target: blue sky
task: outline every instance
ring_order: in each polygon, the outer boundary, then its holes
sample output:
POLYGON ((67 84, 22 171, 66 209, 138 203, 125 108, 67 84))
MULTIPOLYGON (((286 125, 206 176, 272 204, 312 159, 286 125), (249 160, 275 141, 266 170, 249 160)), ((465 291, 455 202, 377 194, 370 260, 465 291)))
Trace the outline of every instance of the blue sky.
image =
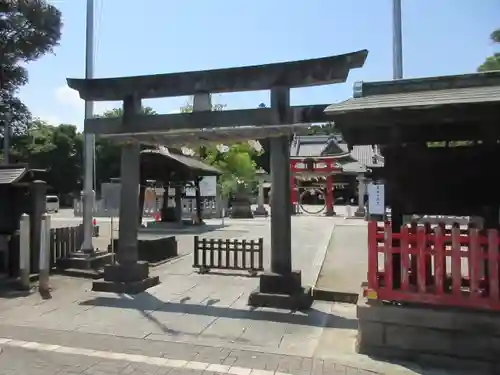
MULTIPOLYGON (((347 83, 321 87, 292 90, 292 104, 333 103, 352 96, 352 82, 392 79, 392 41, 391 0, 187 0, 96 0, 96 40, 95 77, 105 77, 149 74, 240 66, 319 57, 344 53, 367 48, 369 53, 365 66, 350 73, 347 83)), ((495 48, 488 38, 492 31, 499 26, 500 0, 403 0, 403 44, 405 77, 454 74, 473 72, 495 48)), ((29 84, 21 90, 20 95, 34 115, 53 123, 71 123, 80 127, 83 122, 83 104, 75 93, 66 87, 66 77, 84 77, 85 25, 85 0, 52 0, 63 13, 64 25, 61 42, 55 51, 55 55, 47 56, 29 65, 29 84)), ((214 102, 226 104, 230 108, 251 108, 270 101, 268 92, 215 95, 214 102)), ((188 98, 150 100, 144 103, 163 113, 175 112, 188 98)), ((117 103, 96 103, 96 113, 115 107, 117 103)))

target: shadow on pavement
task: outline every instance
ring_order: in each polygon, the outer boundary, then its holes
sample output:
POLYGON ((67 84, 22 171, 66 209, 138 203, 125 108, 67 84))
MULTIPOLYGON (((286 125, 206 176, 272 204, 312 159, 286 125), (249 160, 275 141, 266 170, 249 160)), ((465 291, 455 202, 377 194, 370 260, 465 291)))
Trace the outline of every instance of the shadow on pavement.
POLYGON ((213 305, 220 301, 215 299, 209 300, 204 304, 188 304, 190 297, 186 296, 178 302, 164 302, 146 292, 133 297, 127 296, 123 298, 98 297, 94 299, 80 302, 81 305, 130 309, 141 311, 143 315, 147 314, 151 317, 150 313, 157 311, 184 314, 243 320, 265 321, 319 327, 346 329, 357 329, 357 320, 343 317, 323 312, 316 309, 312 308, 304 312, 296 313, 289 311, 282 312, 263 310, 247 310, 216 306, 213 305))

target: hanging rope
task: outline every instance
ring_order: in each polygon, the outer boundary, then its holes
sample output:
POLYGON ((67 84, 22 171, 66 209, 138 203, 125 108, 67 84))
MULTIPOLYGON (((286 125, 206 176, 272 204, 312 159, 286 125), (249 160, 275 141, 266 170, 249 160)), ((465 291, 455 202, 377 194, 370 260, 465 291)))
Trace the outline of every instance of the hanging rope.
POLYGON ((311 188, 313 189, 308 189, 302 192, 299 197, 299 201, 298 201, 300 209, 304 212, 311 215, 316 215, 322 213, 326 208, 326 202, 324 199, 324 203, 322 207, 315 211, 316 210, 309 210, 305 209, 303 203, 303 199, 307 193, 310 193, 308 194, 315 195, 310 192, 317 192, 319 197, 324 196, 323 190, 318 188, 311 188))

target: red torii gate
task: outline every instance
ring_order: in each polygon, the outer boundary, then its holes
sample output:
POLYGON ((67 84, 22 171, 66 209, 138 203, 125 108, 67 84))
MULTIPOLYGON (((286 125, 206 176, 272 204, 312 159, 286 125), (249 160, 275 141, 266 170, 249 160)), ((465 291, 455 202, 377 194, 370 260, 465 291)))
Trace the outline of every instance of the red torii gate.
POLYGON ((297 196, 296 175, 300 173, 305 173, 320 176, 324 176, 326 180, 326 192, 325 196, 326 212, 327 217, 335 215, 334 205, 333 180, 333 174, 340 173, 342 169, 337 166, 336 160, 337 156, 320 156, 318 157, 291 157, 290 162, 290 176, 291 202, 293 206, 297 205, 297 196))

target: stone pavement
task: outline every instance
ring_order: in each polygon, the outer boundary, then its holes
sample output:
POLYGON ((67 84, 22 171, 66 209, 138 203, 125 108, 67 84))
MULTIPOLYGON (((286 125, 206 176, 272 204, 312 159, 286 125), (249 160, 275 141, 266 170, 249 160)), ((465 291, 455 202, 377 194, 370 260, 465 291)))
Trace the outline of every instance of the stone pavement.
POLYGON ((0 356, 0 374, 27 374, 31 375, 68 374, 87 374, 91 375, 118 374, 205 374, 266 375, 310 375, 341 375, 367 375, 375 373, 337 364, 330 360, 285 356, 232 349, 172 343, 155 342, 104 335, 100 336, 85 334, 55 333, 33 328, 30 333, 21 328, 19 332, 9 335, 2 328, 2 335, 12 337, 38 337, 38 341, 28 341, 20 339, 1 338, 0 342, 4 351, 0 356))
POLYGON ((335 224, 335 228, 327 249, 325 257, 315 288, 322 290, 353 294, 359 294, 361 283, 366 281, 368 265, 367 262, 367 226, 365 221, 356 219, 340 221, 335 224), (341 263, 338 259, 342 259, 341 263))
MULTIPOLYGON (((248 295, 258 284, 258 279, 242 274, 227 273, 202 275, 193 272, 190 253, 192 237, 185 233, 179 245, 184 256, 154 269, 151 273, 160 275, 162 283, 137 296, 119 295, 91 292, 91 281, 59 276, 52 277, 52 299, 42 301, 36 292, 25 296, 12 294, 0 298, 0 347, 4 347, 0 359, 0 374, 142 374, 154 373, 185 374, 202 374, 218 373, 252 375, 307 374, 438 374, 380 362, 353 352, 357 326, 354 306, 316 302, 308 312, 294 312, 264 308, 252 309, 247 306, 248 295)), ((303 270, 304 285, 315 281, 333 226, 332 218, 300 216, 292 219, 294 266, 303 270)), ((265 237, 265 266, 269 264, 269 219, 227 221, 225 228, 202 235, 209 237, 239 237, 252 238, 265 237)))

